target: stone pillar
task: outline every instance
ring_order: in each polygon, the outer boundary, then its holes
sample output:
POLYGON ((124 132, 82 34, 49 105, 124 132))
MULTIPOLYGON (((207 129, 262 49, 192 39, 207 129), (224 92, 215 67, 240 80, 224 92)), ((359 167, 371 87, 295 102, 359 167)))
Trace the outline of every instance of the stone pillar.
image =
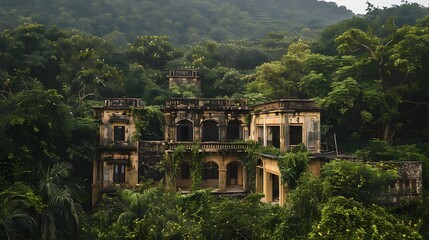
POLYGON ((243 184, 243 190, 246 191, 248 190, 247 181, 247 171, 246 167, 243 167, 243 182, 242 180, 243 184))
POLYGON ((261 168, 257 167, 256 169, 255 188, 256 192, 258 192, 263 193, 264 189, 263 182, 263 170, 264 172, 263 168, 261 168), (260 173, 262 170, 262 175, 260 175, 260 173))
POLYGON ((268 172, 264 170, 263 178, 264 178, 263 182, 264 182, 263 192, 265 196, 265 202, 268 203, 273 201, 272 196, 272 178, 271 173, 268 172))
POLYGON ((201 141, 201 135, 202 137, 201 133, 202 135, 201 131, 202 133, 201 126, 203 125, 199 124, 194 124, 193 133, 194 134, 193 139, 194 142, 199 141, 201 141))
POLYGON ((287 190, 283 183, 282 184, 280 180, 279 183, 279 204, 280 206, 284 206, 285 203, 287 190))
POLYGON ((227 125, 225 124, 219 124, 219 141, 222 142, 226 142, 227 138, 227 125))
POLYGON ((227 169, 223 166, 219 166, 219 191, 224 192, 222 191, 226 191, 227 179, 227 169))
POLYGON ((263 132, 263 146, 266 147, 267 147, 267 129, 266 124, 266 120, 264 117, 263 132))
POLYGON ((284 114, 281 114, 280 121, 280 151, 282 152, 286 152, 286 120, 287 122, 286 118, 284 114))

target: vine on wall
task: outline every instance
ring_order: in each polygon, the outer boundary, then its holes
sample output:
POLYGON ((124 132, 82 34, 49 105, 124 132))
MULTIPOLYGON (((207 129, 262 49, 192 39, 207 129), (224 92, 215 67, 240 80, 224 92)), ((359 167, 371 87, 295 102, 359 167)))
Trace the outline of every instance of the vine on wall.
POLYGON ((309 156, 310 154, 302 143, 302 146, 298 145, 297 147, 291 149, 291 151, 283 154, 278 158, 278 164, 279 170, 281 174, 282 183, 290 189, 288 190, 295 189, 302 174, 308 170, 309 156))
POLYGON ((203 165, 204 159, 203 152, 200 152, 200 146, 199 142, 195 142, 191 149, 191 156, 190 167, 192 182, 192 188, 191 186, 192 192, 201 188, 202 179, 203 165))
POLYGON ((164 168, 166 176, 166 184, 167 188, 175 188, 176 186, 176 179, 177 175, 180 170, 181 163, 184 158, 185 152, 185 148, 183 145, 179 145, 171 154, 167 153, 165 153, 163 163, 164 168))

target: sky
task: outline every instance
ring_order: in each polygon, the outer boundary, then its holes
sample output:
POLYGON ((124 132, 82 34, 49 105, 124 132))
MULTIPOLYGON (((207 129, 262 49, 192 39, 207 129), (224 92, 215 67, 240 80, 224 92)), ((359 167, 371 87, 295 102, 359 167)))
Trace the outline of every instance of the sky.
MULTIPOLYGON (((352 10, 355 14, 364 14, 366 13, 365 9, 367 8, 367 4, 366 3, 367 1, 373 4, 374 6, 382 8, 383 7, 389 7, 393 5, 399 5, 401 4, 401 0, 325 0, 323 1, 330 2, 336 2, 338 6, 344 6, 348 9, 352 10)), ((426 7, 429 7, 429 0, 409 0, 410 3, 415 2, 420 4, 426 7)))

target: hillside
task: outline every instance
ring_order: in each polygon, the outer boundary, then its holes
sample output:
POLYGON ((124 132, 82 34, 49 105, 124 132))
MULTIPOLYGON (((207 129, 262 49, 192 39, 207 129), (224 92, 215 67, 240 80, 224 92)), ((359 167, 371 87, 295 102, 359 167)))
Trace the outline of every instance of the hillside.
POLYGON ((251 0, 184 0, 180 1, 166 0, 95 0, 91 1, 75 0, 36 0, 32 1, 20 0, 2 0, 0 4, 0 31, 7 29, 12 29, 25 22, 41 23, 49 26, 56 25, 62 28, 76 29, 113 40, 116 44, 121 45, 131 41, 137 35, 165 35, 170 36, 172 42, 178 44, 197 42, 203 39, 212 39, 218 41, 237 39, 255 39, 263 36, 272 31, 284 32, 290 35, 315 36, 315 31, 326 25, 353 17, 353 12, 343 7, 339 7, 334 3, 330 3, 314 0, 269 0, 265 1, 251 0))

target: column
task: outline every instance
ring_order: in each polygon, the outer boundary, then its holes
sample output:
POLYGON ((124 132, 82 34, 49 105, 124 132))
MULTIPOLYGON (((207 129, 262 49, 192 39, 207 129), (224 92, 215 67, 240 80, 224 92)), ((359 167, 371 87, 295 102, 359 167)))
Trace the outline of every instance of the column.
POLYGON ((286 152, 286 120, 287 122, 285 115, 283 114, 281 114, 280 121, 280 151, 282 152, 286 152))
POLYGON ((219 124, 219 141, 222 142, 226 142, 227 138, 227 125, 223 124, 219 124))
POLYGON ((246 167, 243 167, 243 190, 246 191, 248 190, 247 181, 247 171, 246 167))
POLYGON ((263 192, 265 196, 265 202, 267 203, 272 202, 272 180, 271 173, 265 171, 265 168, 263 174, 264 182, 263 192))
POLYGON ((227 179, 227 169, 223 166, 219 166, 219 191, 224 192, 222 191, 226 191, 227 179))
POLYGON ((279 204, 280 206, 284 206, 286 198, 286 194, 287 192, 286 188, 283 183, 282 184, 280 180, 279 183, 279 204))
POLYGON ((267 147, 267 131, 266 122, 266 118, 264 118, 263 131, 263 146, 266 147, 267 147))

